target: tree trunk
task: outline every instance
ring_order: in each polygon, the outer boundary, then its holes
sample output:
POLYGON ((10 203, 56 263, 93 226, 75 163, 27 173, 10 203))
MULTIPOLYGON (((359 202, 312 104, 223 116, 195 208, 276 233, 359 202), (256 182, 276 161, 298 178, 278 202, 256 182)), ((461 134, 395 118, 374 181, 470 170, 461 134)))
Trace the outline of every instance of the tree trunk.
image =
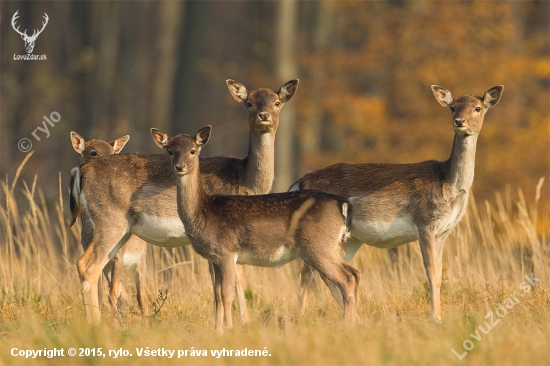
MULTIPOLYGON (((296 113, 295 100, 286 104, 282 113, 275 143, 275 180, 273 190, 275 192, 282 192, 286 191, 296 178, 295 165, 296 167, 296 159, 294 137, 296 113)), ((297 23, 297 10, 298 4, 296 0, 285 0, 278 3, 276 54, 276 75, 281 84, 292 79, 297 77, 297 67, 295 59, 295 43, 297 23)))
POLYGON ((153 90, 152 117, 155 122, 155 126, 166 131, 168 130, 171 123, 173 100, 172 95, 173 95, 177 62, 178 40, 180 36, 181 25, 185 9, 185 3, 175 2, 163 2, 159 4, 160 8, 158 19, 159 23, 158 44, 158 72, 154 82, 153 90))

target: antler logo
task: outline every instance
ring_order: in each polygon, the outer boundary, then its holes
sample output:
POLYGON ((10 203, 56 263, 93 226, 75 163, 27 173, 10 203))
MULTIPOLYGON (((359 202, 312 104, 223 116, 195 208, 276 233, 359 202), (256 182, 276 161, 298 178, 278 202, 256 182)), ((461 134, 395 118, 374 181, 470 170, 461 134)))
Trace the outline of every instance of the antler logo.
POLYGON ((40 31, 34 30, 33 34, 29 37, 26 32, 28 31, 23 32, 19 31, 19 25, 16 29, 16 20, 18 17, 18 11, 12 16, 12 21, 11 23, 14 30, 19 34, 20 34, 25 43, 25 47, 28 54, 32 54, 35 44, 35 42, 40 33, 43 31, 47 24, 49 19, 46 13, 43 17, 45 18, 45 22, 41 23, 44 25, 40 31))

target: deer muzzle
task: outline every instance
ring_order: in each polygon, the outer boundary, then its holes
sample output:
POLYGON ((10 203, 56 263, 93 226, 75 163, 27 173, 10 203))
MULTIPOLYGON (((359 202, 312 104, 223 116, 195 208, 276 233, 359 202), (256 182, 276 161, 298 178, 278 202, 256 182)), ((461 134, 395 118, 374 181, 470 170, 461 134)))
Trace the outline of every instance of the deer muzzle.
POLYGON ((454 122, 455 127, 463 127, 464 125, 465 119, 455 119, 454 122))
POLYGON ((261 112, 263 113, 259 113, 258 116, 259 121, 268 121, 270 116, 270 113, 266 112, 261 112))
POLYGON ((187 168, 185 164, 175 164, 174 166, 174 170, 176 174, 182 175, 187 174, 187 168))

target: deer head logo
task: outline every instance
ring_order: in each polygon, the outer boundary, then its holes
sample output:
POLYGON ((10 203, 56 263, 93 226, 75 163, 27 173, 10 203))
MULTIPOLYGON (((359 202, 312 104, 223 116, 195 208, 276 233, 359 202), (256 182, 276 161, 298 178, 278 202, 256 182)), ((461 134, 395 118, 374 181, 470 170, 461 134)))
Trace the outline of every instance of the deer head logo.
POLYGON ((12 16, 12 21, 11 23, 14 30, 19 34, 20 34, 25 43, 25 47, 28 54, 32 54, 35 44, 35 42, 39 34, 43 31, 47 24, 49 19, 46 13, 43 17, 45 18, 45 22, 42 23, 43 25, 42 29, 38 31, 35 29, 31 37, 26 34, 27 30, 24 32, 19 31, 19 25, 16 29, 16 20, 18 17, 18 11, 12 16))

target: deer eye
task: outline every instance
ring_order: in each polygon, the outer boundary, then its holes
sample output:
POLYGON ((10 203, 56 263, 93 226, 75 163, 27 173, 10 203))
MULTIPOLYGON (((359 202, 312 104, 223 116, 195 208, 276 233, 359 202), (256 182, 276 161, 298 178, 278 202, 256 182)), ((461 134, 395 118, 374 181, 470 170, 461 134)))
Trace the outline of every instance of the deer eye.
POLYGON ((246 105, 247 108, 252 108, 253 106, 254 105, 250 102, 247 102, 246 105))
POLYGON ((455 113, 453 112, 455 112, 455 108, 454 107, 450 107, 451 112, 455 113))
POLYGON ((275 101, 275 104, 277 107, 280 106, 281 103, 277 101, 276 103, 275 101))
POLYGON ((195 155, 196 151, 195 149, 192 149, 190 153, 192 154, 190 155, 195 155))
POLYGON ((168 154, 171 155, 173 155, 173 152, 170 150, 168 150, 168 154))
POLYGON ((89 154, 92 156, 98 156, 99 154, 95 151, 93 151, 89 154))
POLYGON ((480 112, 481 111, 481 107, 477 106, 479 107, 476 107, 475 110, 476 112, 480 112))

